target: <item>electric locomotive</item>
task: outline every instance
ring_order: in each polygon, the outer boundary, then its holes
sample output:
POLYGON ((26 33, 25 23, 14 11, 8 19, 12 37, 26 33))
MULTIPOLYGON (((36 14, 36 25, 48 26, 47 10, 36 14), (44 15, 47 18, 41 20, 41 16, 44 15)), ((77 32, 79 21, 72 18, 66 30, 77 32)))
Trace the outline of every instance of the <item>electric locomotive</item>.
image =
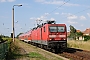
POLYGON ((38 45, 42 48, 50 49, 53 50, 58 51, 63 50, 67 48, 67 32, 66 25, 64 24, 56 24, 55 21, 47 21, 47 23, 43 23, 42 25, 39 25, 32 30, 31 36, 32 38, 31 37, 31 42, 36 44, 38 47, 38 45))

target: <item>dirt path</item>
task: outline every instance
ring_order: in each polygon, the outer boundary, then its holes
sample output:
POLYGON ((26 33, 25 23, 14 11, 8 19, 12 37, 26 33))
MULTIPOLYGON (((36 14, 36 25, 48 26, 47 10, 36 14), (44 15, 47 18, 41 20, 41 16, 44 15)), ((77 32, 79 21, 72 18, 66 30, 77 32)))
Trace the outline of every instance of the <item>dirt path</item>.
MULTIPOLYGON (((17 45, 20 49, 19 53, 22 54, 23 57, 19 57, 14 60, 66 60, 66 58, 60 57, 58 57, 55 53, 55 55, 50 53, 49 51, 49 53, 44 51, 44 50, 31 45, 21 41, 17 40, 15 41, 15 45, 17 45), (36 57, 30 57, 30 53, 33 52, 38 53, 43 56, 38 57, 40 58, 36 57), (42 57, 43 57, 43 58, 42 59, 42 57)), ((67 60, 68 60, 68 59, 67 58, 67 60)))

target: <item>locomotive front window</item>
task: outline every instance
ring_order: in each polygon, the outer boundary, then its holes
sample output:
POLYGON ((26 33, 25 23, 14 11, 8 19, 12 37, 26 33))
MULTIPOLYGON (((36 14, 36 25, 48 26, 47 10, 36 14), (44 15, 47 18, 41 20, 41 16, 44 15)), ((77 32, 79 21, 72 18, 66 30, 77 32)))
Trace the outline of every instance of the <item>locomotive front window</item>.
POLYGON ((49 28, 50 32, 64 32, 65 30, 66 29, 62 26, 50 26, 49 28))
POLYGON ((50 29, 50 32, 57 32, 57 27, 52 26, 48 28, 50 29))
POLYGON ((64 32, 65 30, 63 26, 59 26, 58 28, 58 32, 64 32))

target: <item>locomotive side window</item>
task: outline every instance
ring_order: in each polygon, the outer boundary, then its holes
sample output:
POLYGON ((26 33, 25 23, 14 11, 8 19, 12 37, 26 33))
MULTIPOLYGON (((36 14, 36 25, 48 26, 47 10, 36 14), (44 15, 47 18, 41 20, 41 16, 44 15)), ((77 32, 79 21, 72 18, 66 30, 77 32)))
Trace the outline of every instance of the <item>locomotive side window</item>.
POLYGON ((65 30, 63 26, 59 27, 61 26, 58 27, 58 32, 64 32, 65 30))
POLYGON ((55 26, 50 26, 49 28, 50 32, 57 32, 57 27, 55 26))
POLYGON ((44 33, 45 31, 45 26, 44 28, 44 33))

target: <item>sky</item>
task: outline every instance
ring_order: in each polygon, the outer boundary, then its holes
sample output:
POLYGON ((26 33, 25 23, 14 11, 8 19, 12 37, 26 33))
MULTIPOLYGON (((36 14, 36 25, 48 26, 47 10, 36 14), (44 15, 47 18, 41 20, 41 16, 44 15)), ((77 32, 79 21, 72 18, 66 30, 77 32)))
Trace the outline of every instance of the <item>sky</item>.
POLYGON ((23 33, 28 31, 34 27, 35 27, 37 23, 36 21, 39 20, 44 20, 41 22, 48 20, 55 20, 57 24, 58 22, 59 24, 63 23, 66 24, 67 28, 67 31, 71 31, 70 30, 69 26, 71 25, 75 27, 78 30, 84 31, 86 28, 90 28, 90 24, 89 26, 90 22, 90 0, 0 0, 0 34, 1 34, 5 35, 10 36, 10 34, 12 31, 12 11, 13 5, 14 7, 14 18, 15 32, 15 36, 22 32, 23 32, 23 33), (15 6, 14 5, 19 5, 22 4, 22 6, 21 7, 15 6))

